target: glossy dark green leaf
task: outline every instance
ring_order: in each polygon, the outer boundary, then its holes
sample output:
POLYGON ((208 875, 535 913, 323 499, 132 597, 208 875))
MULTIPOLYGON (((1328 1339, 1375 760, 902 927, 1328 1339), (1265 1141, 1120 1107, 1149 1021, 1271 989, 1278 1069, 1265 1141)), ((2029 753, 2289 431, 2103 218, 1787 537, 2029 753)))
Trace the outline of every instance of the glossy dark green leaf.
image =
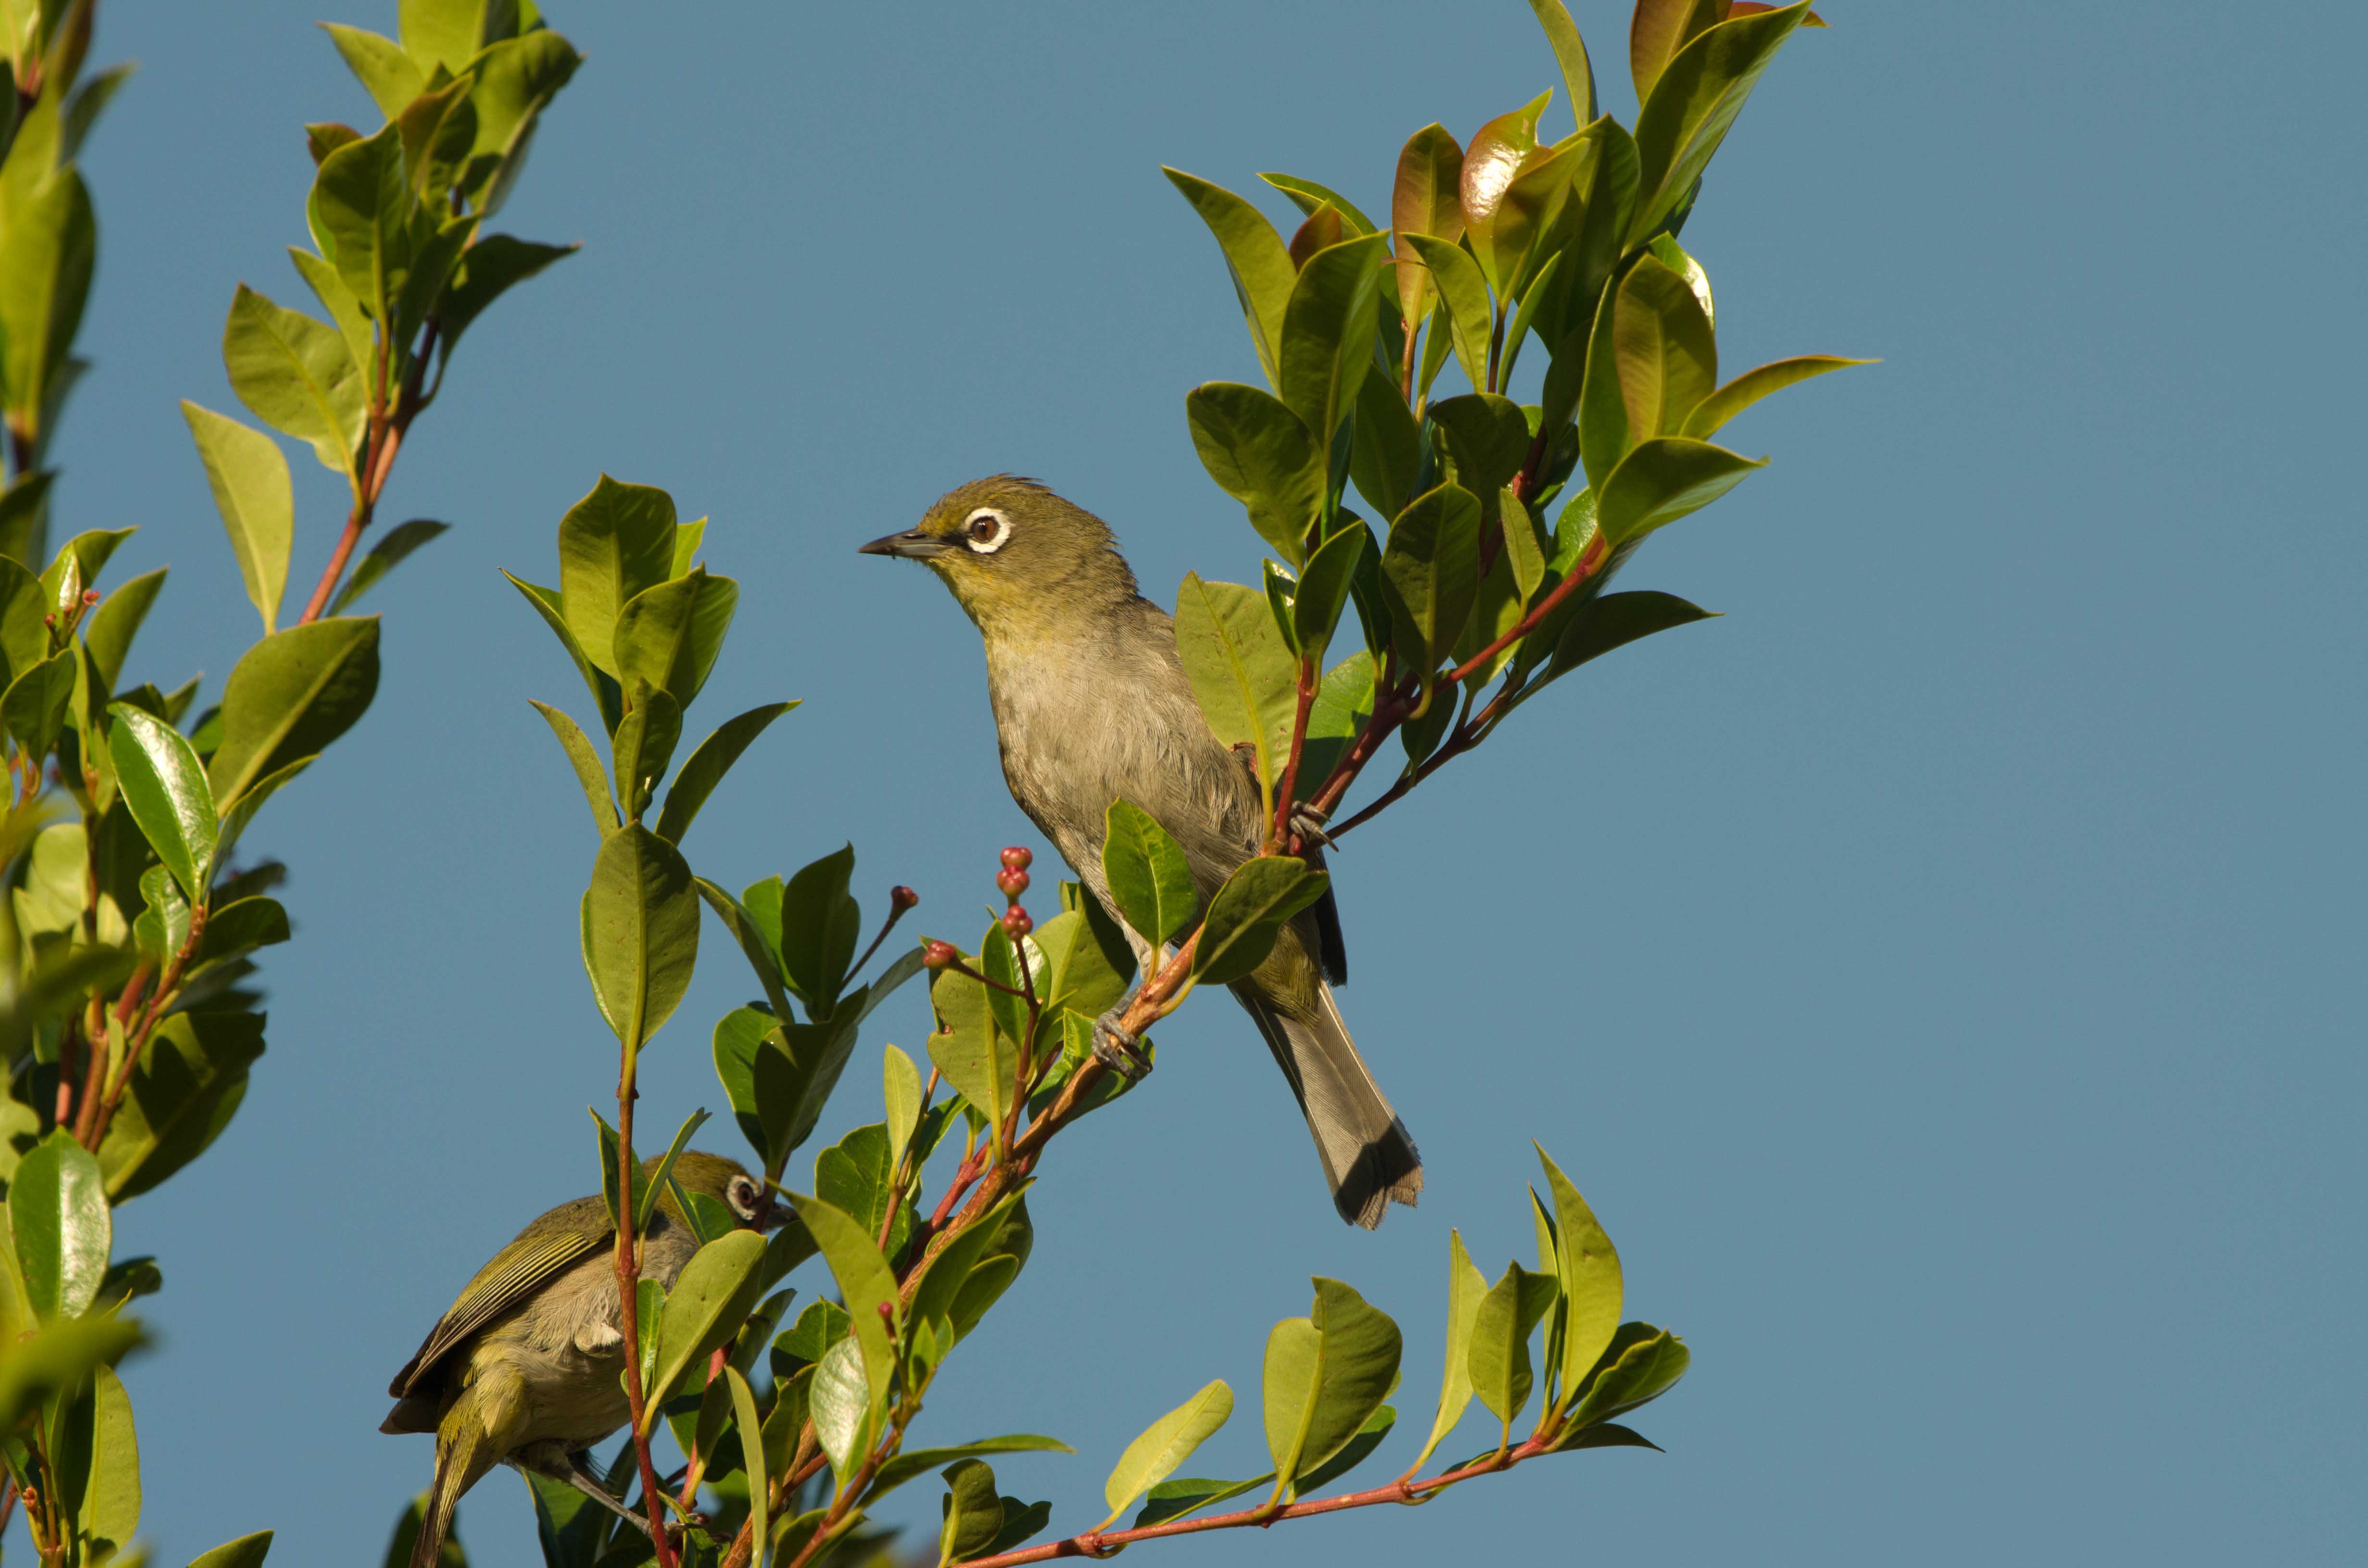
POLYGON ((850 844, 803 867, 786 883, 781 901, 780 949, 785 982, 817 1017, 827 1016, 846 982, 860 935, 860 908, 848 892, 856 856, 850 844))
POLYGON ((375 617, 326 619, 284 631, 255 643, 234 666, 223 689, 223 737, 207 767, 216 801, 233 803, 258 779, 297 759, 319 754, 358 721, 374 696, 379 676, 379 624, 375 617))
POLYGON ((0 1423, 15 1431, 28 1414, 60 1394, 77 1390, 97 1369, 121 1357, 143 1338, 139 1323, 103 1315, 52 1324, 12 1345, 9 1356, 0 1358, 0 1423))
POLYGON ((1243 750, 1263 789, 1269 790, 1281 770, 1296 708, 1295 661, 1274 621, 1263 593, 1238 585, 1207 582, 1189 574, 1179 588, 1174 625, 1179 657, 1202 712, 1219 743, 1243 750))
MULTIPOLYGON (((734 937, 765 991, 767 1002, 777 1017, 786 1018, 791 1016, 779 965, 777 943, 745 905, 723 889, 703 879, 694 879, 696 890, 734 937)), ((778 931, 778 902, 774 927, 778 931)))
POLYGON ((1003 1528, 1004 1513, 993 1470, 982 1460, 964 1459, 947 1467, 942 1474, 948 1490, 940 1500, 941 1524, 939 1538, 939 1563, 951 1564, 987 1554, 1003 1528))
MULTIPOLYGON (((1603 290, 1584 349, 1583 381, 1575 404, 1583 463, 1590 487, 1599 496, 1611 473, 1641 436, 1630 425, 1615 346, 1619 292, 1616 284, 1603 290)), ((1551 402, 1559 395, 1551 374, 1546 394, 1551 402)), ((1568 362, 1570 354, 1557 356, 1556 371, 1568 362)))
POLYGON ((637 824, 628 824, 603 841, 584 902, 583 943, 586 966, 602 1016, 628 1048, 637 1048, 656 1032, 682 999, 696 960, 700 909, 689 868, 675 847, 637 824))
POLYGON ((140 951, 161 969, 186 943, 190 926, 190 905, 177 881, 167 868, 160 865, 148 868, 140 878, 140 892, 144 908, 133 922, 133 937, 140 951))
POLYGON ((1302 576, 1292 605, 1294 640, 1305 657, 1320 659, 1349 601, 1352 583, 1363 553, 1371 540, 1370 531, 1360 525, 1338 530, 1312 555, 1302 576))
POLYGON ((684 764, 668 790, 656 830, 660 836, 677 844, 711 794, 750 744, 777 718, 797 706, 796 700, 766 704, 735 716, 710 733, 684 764))
POLYGON ((1278 1500, 1295 1494, 1298 1483, 1346 1448, 1382 1404, 1396 1381, 1403 1339, 1395 1323, 1345 1283, 1318 1277, 1311 1316, 1278 1323, 1268 1342, 1263 1374, 1265 1429, 1279 1480, 1278 1500))
MULTIPOLYGON (((37 471, 18 474, 0 488, 0 562, 29 582, 34 576, 19 562, 38 557, 45 529, 48 494, 56 477, 54 471, 37 471)), ((0 601, 14 605, 14 575, 0 586, 0 601)), ((6 638, 7 647, 23 648, 26 642, 12 625, 6 638)), ((40 615, 31 618, 33 627, 39 630, 40 615)), ((46 631, 40 631, 41 641, 46 647, 46 631)))
POLYGON ((1563 631, 1546 678, 1552 680, 1604 653, 1656 632, 1714 618, 1713 614, 1678 597, 1653 590, 1606 595, 1587 604, 1563 631))
POLYGON ((1229 494, 1245 506, 1253 527, 1285 560, 1295 563, 1304 558, 1304 540, 1325 503, 1326 476, 1324 456, 1304 422, 1283 402, 1260 390, 1239 383, 1211 382, 1194 389, 1186 398, 1188 420, 1195 448, 1211 477, 1229 494))
MULTIPOLYGON (((71 347, 80 324, 92 278, 96 253, 96 225, 87 187, 74 165, 44 167, 30 124, 17 135, 6 176, 0 176, 0 198, 6 209, 5 265, 0 265, 0 381, 11 409, 37 428, 73 376, 71 347)), ((51 111, 46 103, 34 111, 47 119, 51 111)))
POLYGON ((266 802, 280 789, 302 773, 317 758, 306 756, 298 758, 256 781, 222 813, 222 822, 215 850, 216 866, 228 864, 245 832, 266 802))
POLYGON ((8 1182, 7 1205, 17 1268, 28 1302, 42 1324, 79 1316, 92 1307, 108 1267, 112 1240, 112 1219, 99 1163, 63 1130, 54 1130, 22 1157, 8 1182))
POLYGON ((287 942, 292 934, 286 910, 276 899, 260 895, 237 899, 219 906, 210 915, 198 958, 201 963, 211 963, 240 956, 262 947, 287 942))
POLYGON ((1377 373, 1367 377, 1360 389, 1350 455, 1350 473, 1359 491, 1375 512, 1385 518, 1395 517, 1411 496, 1420 471, 1422 454, 1419 426, 1393 379, 1377 373))
POLYGON ((128 809, 163 863, 169 868, 193 903, 202 899, 212 869, 219 828, 218 812, 202 767, 188 741, 163 721, 120 702, 110 710, 109 752, 128 809))
POLYGON ((567 621, 560 592, 532 584, 505 571, 504 575, 544 620, 568 653, 602 713, 604 730, 612 735, 622 716, 622 691, 612 676, 594 666, 567 621))
POLYGON ((1745 372, 1716 389, 1687 415, 1681 434, 1707 440, 1730 420, 1760 399, 1794 383, 1840 369, 1879 363, 1873 359, 1857 359, 1828 356, 1803 356, 1766 364, 1745 372))
POLYGON ((1706 506, 1726 494, 1755 470, 1766 466, 1766 460, 1750 460, 1720 447, 1683 437, 1661 437, 1639 443, 1621 462, 1603 487, 1598 507, 1600 526, 1605 540, 1617 548, 1706 506))
POLYGON ((0 696, 0 721, 16 739, 25 756, 45 758, 56 744, 74 693, 80 654, 71 647, 27 669, 11 682, 0 696))
MULTIPOLYGON (((1647 241, 1685 199, 1717 150, 1763 71, 1808 13, 1807 0, 1778 10, 1738 17, 1710 27, 1678 50, 1644 94, 1636 128, 1642 193, 1628 235, 1631 245, 1647 241)), ((1714 0, 1693 0, 1696 5, 1714 4, 1714 0)))
POLYGON ((379 582, 390 571, 423 545, 450 529, 450 525, 431 519, 415 518, 404 522, 381 536, 358 564, 330 604, 328 614, 338 617, 379 582))
POLYGON ((845 1211, 876 1239, 887 1228, 886 1256, 896 1256, 909 1230, 909 1209, 894 1217, 901 1223, 892 1223, 890 1198, 896 1156, 890 1145, 888 1131, 884 1123, 871 1123, 851 1130, 838 1142, 818 1153, 814 1162, 815 1195, 845 1211))
POLYGON ((463 76, 426 90, 394 117, 404 156, 405 176, 413 199, 430 213, 445 210, 450 188, 465 165, 475 139, 475 108, 467 97, 474 82, 463 76))
POLYGON ((1152 816, 1129 801, 1114 801, 1107 809, 1102 866, 1112 900, 1128 925, 1156 946, 1172 941, 1190 926, 1199 909, 1199 898, 1182 848, 1152 816))
POLYGON ((1629 1411, 1663 1394, 1683 1376, 1690 1365, 1690 1352, 1682 1340, 1647 1324, 1625 1324, 1617 1331, 1569 1417, 1569 1427, 1576 1431, 1629 1411))
POLYGON ((1637 440, 1676 433, 1717 384, 1717 358, 1711 324, 1689 282, 1656 256, 1646 256, 1632 267, 1620 284, 1612 323, 1612 349, 1631 438, 1637 440))
POLYGON ((1635 201, 1638 176, 1636 149, 1628 131, 1607 115, 1591 122, 1578 134, 1594 148, 1576 187, 1582 197, 1573 230, 1561 249, 1564 259, 1549 287, 1536 290, 1535 328, 1554 358, 1543 397, 1545 426, 1559 429, 1574 409, 1586 362, 1585 350, 1600 297, 1619 263, 1635 201))
POLYGON ((202 460, 217 509, 222 519, 249 597, 262 616, 266 635, 274 631, 287 575, 293 534, 292 487, 285 458, 271 437, 185 399, 180 404, 202 460))
MULTIPOLYGON (((309 442, 324 465, 352 479, 363 431, 367 396, 365 380, 344 338, 336 330, 297 312, 286 310, 243 284, 238 287, 225 324, 222 351, 233 390, 250 411, 279 431, 309 442)), ((260 460, 260 452, 241 461, 251 470, 260 460)))
POLYGON ((589 804, 597 833, 604 838, 620 825, 620 819, 611 790, 608 772, 587 737, 569 715, 542 702, 529 699, 530 705, 541 715, 562 746, 589 804))
POLYGON ((1212 900, 1194 956, 1194 979, 1203 983, 1228 983, 1246 977, 1266 960, 1284 923, 1323 895, 1329 877, 1288 856, 1263 856, 1250 859, 1235 869, 1212 900))
POLYGON ((121 676, 123 665, 132 643, 166 578, 168 569, 161 567, 128 580, 106 596, 83 626, 83 635, 100 685, 111 695, 121 676))
POLYGON ((1321 449, 1328 451, 1334 436, 1353 412, 1359 387, 1373 358, 1373 336, 1387 244, 1384 236, 1365 235, 1326 247, 1310 256, 1297 275, 1285 310, 1280 355, 1279 389, 1282 401, 1298 415, 1321 449))
POLYGON ((1452 244, 1461 238, 1464 223, 1460 197, 1460 175, 1464 154, 1458 142, 1441 125, 1434 123, 1413 134, 1401 151, 1393 187, 1392 215, 1395 239, 1395 282, 1405 330, 1411 335, 1429 312, 1436 292, 1428 263, 1412 248, 1409 236, 1422 233, 1452 244))
POLYGON ((426 82, 425 74, 394 40, 351 26, 324 22, 317 24, 326 30, 343 60, 373 99, 382 115, 391 120, 420 92, 426 82))
POLYGON ((586 661, 613 678, 621 678, 614 650, 620 610, 638 595, 667 579, 677 516, 671 496, 659 488, 619 483, 603 473, 594 489, 565 514, 559 529, 562 611, 586 661))
POLYGON ((709 575, 702 568, 694 568, 687 574, 655 585, 628 600, 619 613, 615 628, 614 653, 620 680, 628 685, 639 678, 671 695, 684 710, 692 703, 712 669, 730 627, 738 600, 738 585, 732 578, 709 575))
POLYGON ((256 1014, 205 1011, 170 1014, 156 1028, 97 1153, 108 1198, 118 1204, 154 1187, 203 1152, 230 1121, 244 1096, 249 1065, 263 1053, 263 1018, 256 1014))
POLYGON ((308 219, 317 247, 375 320, 391 322, 411 260, 416 204, 405 181, 400 127, 391 121, 375 134, 336 149, 318 166, 308 204, 308 219))
POLYGON ((113 1369, 103 1363, 92 1367, 90 1386, 63 1411, 52 1430, 51 1468, 61 1485, 58 1502, 89 1546, 94 1562, 117 1555, 117 1549, 128 1548, 141 1520, 142 1500, 138 1440, 128 1392, 113 1369))
POLYGON ((511 287, 529 278, 581 248, 579 244, 550 244, 524 241, 507 234, 485 234, 467 250, 445 292, 438 317, 448 354, 469 325, 511 287))
POLYGON ((481 217, 489 217, 502 207, 523 168, 541 113, 571 78, 583 59, 563 36, 545 28, 492 43, 469 62, 468 72, 477 82, 471 97, 477 112, 477 142, 461 187, 464 196, 481 217))
POLYGON ((1543 582, 1547 566, 1546 543, 1538 531, 1537 523, 1518 494, 1508 487, 1500 493, 1498 509, 1504 555, 1516 588, 1515 606, 1529 604, 1543 582))
POLYGON ((1452 482, 1437 486, 1411 503, 1392 526, 1380 563, 1395 628, 1395 636, 1401 668, 1421 669, 1427 679, 1452 650, 1468 617, 1479 587, 1478 550, 1482 514, 1478 497, 1452 482))
POLYGON ((1496 394, 1475 393, 1436 401, 1428 408, 1428 417, 1440 428, 1455 468, 1454 482, 1474 496, 1494 495, 1521 471, 1531 441, 1530 427, 1520 405, 1496 394))
POLYGON ((1583 127, 1597 118, 1596 85, 1588 54, 1582 39, 1562 0, 1530 0, 1531 6, 1545 33, 1561 71, 1577 125, 1583 127))
POLYGON ((1191 1478, 1170 1480, 1152 1488, 1144 1508, 1140 1509, 1129 1527, 1135 1528, 1173 1521, 1218 1504, 1268 1486, 1276 1480, 1272 1471, 1246 1480, 1234 1482, 1191 1478))
POLYGON ((684 1267, 666 1297, 660 1325, 658 1366, 650 1409, 654 1419, 659 1403, 671 1396, 695 1366, 702 1365, 716 1348, 728 1342, 755 1305, 762 1286, 757 1271, 766 1248, 766 1238, 753 1230, 736 1230, 701 1246, 684 1267))
POLYGON ((1303 1495, 1319 1491, 1365 1461, 1395 1427, 1396 1411, 1385 1403, 1368 1416, 1350 1440, 1324 1463, 1300 1475, 1295 1489, 1303 1495))
POLYGON ((712 1030, 712 1051, 716 1071, 743 1134, 767 1166, 771 1166, 771 1142, 762 1121, 755 1084, 756 1062, 765 1038, 780 1021, 769 1012, 752 1006, 742 1006, 720 1018, 712 1030))
POLYGON ((626 710, 612 737, 613 777, 620 812, 635 822, 643 816, 666 770, 682 732, 681 708, 670 694, 652 687, 637 676, 632 680, 626 710))
POLYGON ((1403 238, 1429 270, 1448 318, 1455 358, 1475 391, 1487 386, 1486 368, 1492 322, 1487 282, 1472 253, 1455 243, 1421 234, 1406 234, 1403 238))
POLYGON ((1163 167, 1163 171, 1209 227, 1220 244, 1262 368, 1273 388, 1281 391, 1281 355, 1285 312, 1297 275, 1281 236, 1256 208, 1234 193, 1176 169, 1163 167))

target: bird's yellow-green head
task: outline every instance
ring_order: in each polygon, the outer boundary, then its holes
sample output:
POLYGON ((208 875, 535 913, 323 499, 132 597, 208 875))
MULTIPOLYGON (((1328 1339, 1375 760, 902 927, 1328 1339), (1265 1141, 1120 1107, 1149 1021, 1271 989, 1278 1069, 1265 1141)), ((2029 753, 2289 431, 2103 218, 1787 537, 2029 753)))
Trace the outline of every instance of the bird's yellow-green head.
MULTIPOLYGON (((671 1175, 687 1194, 703 1195, 725 1206, 741 1226, 768 1231, 782 1222, 787 1214, 767 1191, 765 1183, 731 1158, 687 1149, 677 1157, 671 1175)), ((643 1162, 643 1179, 655 1178, 660 1159, 643 1162)), ((660 1205, 672 1212, 674 1202, 671 1191, 660 1195, 660 1205)))
POLYGON ((943 580, 964 609, 985 633, 1039 634, 1060 628, 1063 619, 1134 598, 1137 585, 1106 523, 1033 480, 998 474, 960 486, 933 504, 916 527, 862 544, 860 552, 921 561, 943 580))

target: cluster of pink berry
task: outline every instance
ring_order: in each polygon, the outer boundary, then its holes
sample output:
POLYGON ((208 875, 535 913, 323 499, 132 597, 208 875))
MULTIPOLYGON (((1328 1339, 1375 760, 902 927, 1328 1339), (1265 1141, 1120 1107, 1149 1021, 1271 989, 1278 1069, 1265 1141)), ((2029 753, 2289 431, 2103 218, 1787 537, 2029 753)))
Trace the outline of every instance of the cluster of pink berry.
MULTIPOLYGON (((1015 945, 1033 932, 1033 920, 1019 901, 1030 885, 1029 869, 1032 862, 1032 853, 1023 846, 1008 846, 1000 852, 1001 869, 995 879, 996 885, 1006 897, 1008 907, 999 923, 1015 945)), ((940 971, 958 961, 959 951, 950 943, 934 939, 925 944, 924 965, 933 971, 940 971)))

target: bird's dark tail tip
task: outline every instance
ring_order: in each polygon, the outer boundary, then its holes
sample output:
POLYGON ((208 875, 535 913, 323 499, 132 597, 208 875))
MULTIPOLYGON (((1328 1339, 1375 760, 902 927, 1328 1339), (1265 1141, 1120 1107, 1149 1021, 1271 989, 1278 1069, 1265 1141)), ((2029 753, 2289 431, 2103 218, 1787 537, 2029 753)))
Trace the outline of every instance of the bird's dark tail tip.
POLYGON ((1366 1145, 1333 1193, 1337 1210, 1343 1220, 1369 1230, 1379 1228, 1392 1202, 1416 1207, 1423 1184, 1421 1157, 1401 1120, 1394 1119, 1388 1131, 1366 1145))

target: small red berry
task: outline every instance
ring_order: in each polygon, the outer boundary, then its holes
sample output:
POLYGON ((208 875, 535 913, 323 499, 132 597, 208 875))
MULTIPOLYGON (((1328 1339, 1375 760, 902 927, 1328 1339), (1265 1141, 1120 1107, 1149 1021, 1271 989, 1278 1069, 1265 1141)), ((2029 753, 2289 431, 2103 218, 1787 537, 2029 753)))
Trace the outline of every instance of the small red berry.
POLYGON ((1030 934, 1033 928, 1032 920, 1023 907, 1014 903, 1008 910, 1000 921, 1008 937, 1016 942, 1030 934))
POLYGON ((890 893, 892 909, 895 914, 900 915, 916 906, 920 900, 916 892, 909 886, 899 885, 892 888, 890 893))
POLYGON ((82 597, 82 602, 85 608, 95 606, 101 597, 99 591, 95 588, 85 590, 82 597))
POLYGON ((958 957, 956 949, 947 942, 932 939, 927 943, 924 954, 924 966, 932 970, 942 970, 952 964, 958 957))
POLYGON ((1032 852, 1023 846, 1009 846, 1001 851, 1000 858, 1001 863, 1005 868, 1014 870, 1026 870, 1032 863, 1032 852))
POLYGON ((1030 884, 1030 879, 1026 871, 1014 869, 1007 869, 997 874, 996 881, 997 887, 1010 899, 1016 899, 1025 892, 1030 884))

